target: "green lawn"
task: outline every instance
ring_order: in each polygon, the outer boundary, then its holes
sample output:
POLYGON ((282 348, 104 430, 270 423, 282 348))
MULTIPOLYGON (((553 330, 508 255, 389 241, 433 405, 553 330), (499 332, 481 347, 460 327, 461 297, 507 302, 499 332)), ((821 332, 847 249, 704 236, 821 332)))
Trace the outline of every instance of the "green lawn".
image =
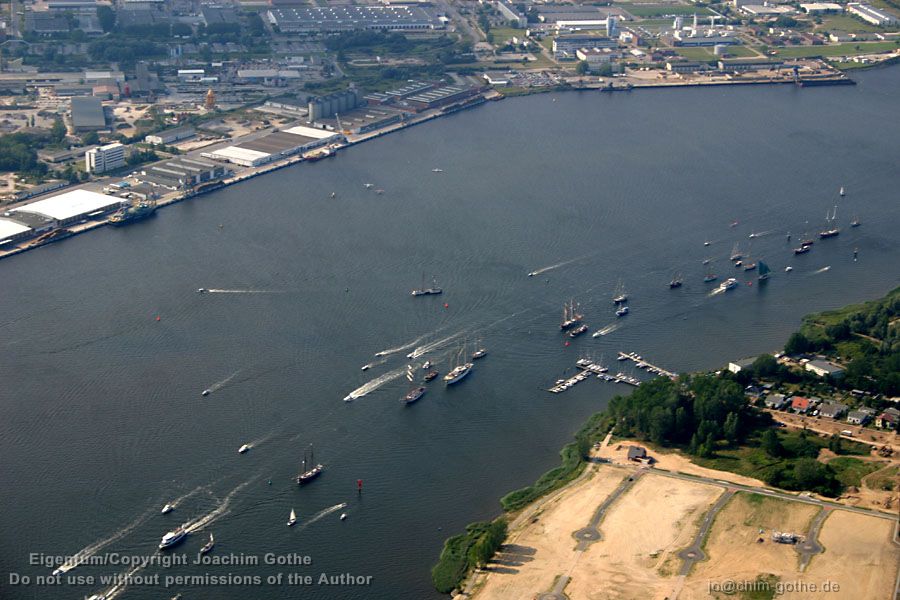
POLYGON ((503 28, 491 28, 490 33, 492 33, 494 37, 494 44, 498 45, 502 45, 507 41, 516 36, 521 41, 525 36, 525 29, 503 28))
POLYGON ((710 49, 703 47, 691 47, 689 48, 677 48, 678 54, 688 60, 694 61, 705 62, 713 60, 717 60, 711 48, 710 49))
POLYGON ((637 6, 633 5, 626 5, 622 7, 625 10, 636 17, 647 18, 659 17, 673 15, 691 15, 696 14, 700 17, 712 15, 710 10, 704 7, 697 7, 690 5, 672 5, 668 4, 660 5, 642 5, 637 6))
POLYGON ((847 15, 827 15, 823 17, 823 23, 815 28, 820 31, 842 31, 854 33, 859 32, 869 32, 886 31, 877 26, 865 22, 860 19, 847 15))
POLYGON ((877 470, 884 465, 877 463, 863 461, 859 459, 850 457, 839 457, 832 460, 827 463, 837 472, 836 477, 846 486, 855 486, 859 487, 861 478, 877 470))
POLYGON ((867 486, 874 490, 896 490, 898 474, 900 474, 900 467, 895 466, 886 469, 880 473, 870 478, 867 482, 867 486))
POLYGON ((778 52, 776 57, 785 58, 828 57, 857 55, 874 53, 887 52, 896 49, 900 46, 897 42, 892 41, 888 42, 865 42, 820 46, 805 46, 778 48, 772 48, 778 52))

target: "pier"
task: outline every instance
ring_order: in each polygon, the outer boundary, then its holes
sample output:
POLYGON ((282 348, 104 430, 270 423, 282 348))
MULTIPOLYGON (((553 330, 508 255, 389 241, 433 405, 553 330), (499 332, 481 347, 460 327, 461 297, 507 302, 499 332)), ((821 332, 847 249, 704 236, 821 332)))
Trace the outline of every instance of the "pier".
POLYGON ((567 379, 561 379, 557 381, 555 385, 547 390, 552 393, 560 393, 565 391, 577 384, 593 376, 603 381, 615 383, 623 383, 637 387, 641 384, 641 381, 634 377, 621 372, 614 374, 609 374, 608 368, 600 364, 595 363, 585 357, 577 361, 576 365, 580 370, 577 374, 567 379))
POLYGON ((667 377, 673 380, 677 378, 678 374, 664 369, 645 360, 639 355, 633 352, 626 353, 620 351, 618 354, 618 360, 622 361, 629 360, 633 361, 638 368, 657 375, 667 377))

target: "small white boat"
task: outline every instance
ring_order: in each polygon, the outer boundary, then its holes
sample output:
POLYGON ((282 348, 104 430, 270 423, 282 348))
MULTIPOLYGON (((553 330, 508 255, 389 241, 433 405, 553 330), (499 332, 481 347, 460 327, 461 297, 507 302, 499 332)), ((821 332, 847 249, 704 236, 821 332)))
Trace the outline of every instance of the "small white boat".
POLYGON ((363 371, 366 371, 370 369, 372 366, 371 364, 367 364, 361 367, 362 372, 363 371))
POLYGON ((346 520, 347 516, 347 514, 346 513, 342 513, 340 516, 340 520, 346 520))
POLYGON ((199 294, 206 293, 208 290, 205 288, 201 288, 203 287, 199 288, 198 287, 197 293, 201 293, 199 294))
POLYGON ((529 272, 528 275, 528 277, 533 277, 538 273, 534 272, 529 272))
POLYGON ((209 541, 200 549, 199 553, 202 555, 206 554, 212 550, 215 544, 214 538, 212 533, 210 533, 209 541))
POLYGON ((432 366, 432 364, 430 360, 427 360, 424 364, 423 362, 422 368, 423 370, 427 370, 431 368, 432 366))
POLYGON ((211 390, 210 389, 206 389, 202 391, 201 396, 208 396, 211 392, 211 390))
POLYGON ((435 173, 439 173, 443 172, 443 169, 438 168, 435 168, 431 170, 435 173))
POLYGON ((472 359, 479 359, 485 357, 488 351, 484 348, 478 348, 472 355, 472 359))
POLYGON ((366 189, 370 189, 374 187, 374 184, 370 183, 365 183, 364 185, 366 189))
POLYGON ((785 268, 785 272, 789 272, 793 271, 793 267, 789 266, 788 266, 786 267, 785 268))
POLYGON ((349 402, 347 403, 354 401, 355 398, 351 395, 353 394, 349 394, 342 400, 345 402, 349 402))
POLYGON ((705 241, 703 245, 706 247, 710 246, 711 244, 711 242, 709 241, 705 241))
POLYGON ((167 514, 173 510, 174 510, 174 506, 171 504, 167 504, 161 509, 161 514, 167 514))
POLYGON ((621 306, 617 311, 616 309, 616 315, 617 317, 621 317, 627 315, 629 312, 629 308, 627 305, 623 305, 625 306, 621 306))
POLYGON ((845 190, 843 186, 842 186, 839 191, 839 195, 843 197, 844 195, 845 197, 845 190))
POLYGON ((336 192, 333 192, 330 194, 330 198, 336 198, 336 192))
POLYGON ((244 444, 239 448, 238 453, 241 454, 245 453, 250 450, 252 446, 249 444, 244 444))
POLYGON ((296 514, 294 509, 292 509, 290 513, 289 519, 287 523, 287 527, 291 527, 296 524, 297 520, 296 514))

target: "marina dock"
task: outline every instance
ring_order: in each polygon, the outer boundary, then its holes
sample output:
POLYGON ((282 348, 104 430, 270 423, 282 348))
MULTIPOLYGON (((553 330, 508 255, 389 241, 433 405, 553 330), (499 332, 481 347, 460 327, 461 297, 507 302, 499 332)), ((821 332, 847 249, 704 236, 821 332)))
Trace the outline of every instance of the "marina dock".
POLYGON ((678 374, 664 369, 645 360, 639 355, 633 352, 626 353, 620 351, 618 359, 620 361, 630 360, 634 362, 638 369, 645 369, 645 370, 656 375, 667 377, 671 379, 676 379, 678 374))
POLYGON ((577 374, 565 380, 561 379, 557 381, 555 385, 547 390, 552 393, 560 393, 565 391, 577 384, 593 376, 603 381, 615 383, 623 383, 637 387, 641 382, 636 378, 621 372, 614 374, 609 374, 608 368, 600 364, 595 363, 585 357, 576 361, 576 366, 580 369, 577 374))

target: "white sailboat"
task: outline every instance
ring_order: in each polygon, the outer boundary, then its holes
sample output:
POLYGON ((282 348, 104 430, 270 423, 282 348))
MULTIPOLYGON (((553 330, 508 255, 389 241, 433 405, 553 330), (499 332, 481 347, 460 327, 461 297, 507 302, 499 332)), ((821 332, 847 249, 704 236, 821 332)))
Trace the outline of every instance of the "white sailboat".
POLYGON ((210 533, 209 541, 202 547, 199 551, 201 555, 206 554, 212 550, 215 544, 214 538, 212 533, 210 533))
POLYGON ((845 190, 843 186, 841 186, 839 191, 839 195, 842 197, 846 196, 845 195, 845 190))
POLYGON ((613 300, 614 304, 620 304, 626 302, 628 299, 628 295, 624 285, 622 281, 620 280, 614 292, 613 300))
POLYGON ((291 509, 290 515, 287 524, 288 527, 291 527, 296 524, 297 520, 296 514, 294 509, 291 509))

